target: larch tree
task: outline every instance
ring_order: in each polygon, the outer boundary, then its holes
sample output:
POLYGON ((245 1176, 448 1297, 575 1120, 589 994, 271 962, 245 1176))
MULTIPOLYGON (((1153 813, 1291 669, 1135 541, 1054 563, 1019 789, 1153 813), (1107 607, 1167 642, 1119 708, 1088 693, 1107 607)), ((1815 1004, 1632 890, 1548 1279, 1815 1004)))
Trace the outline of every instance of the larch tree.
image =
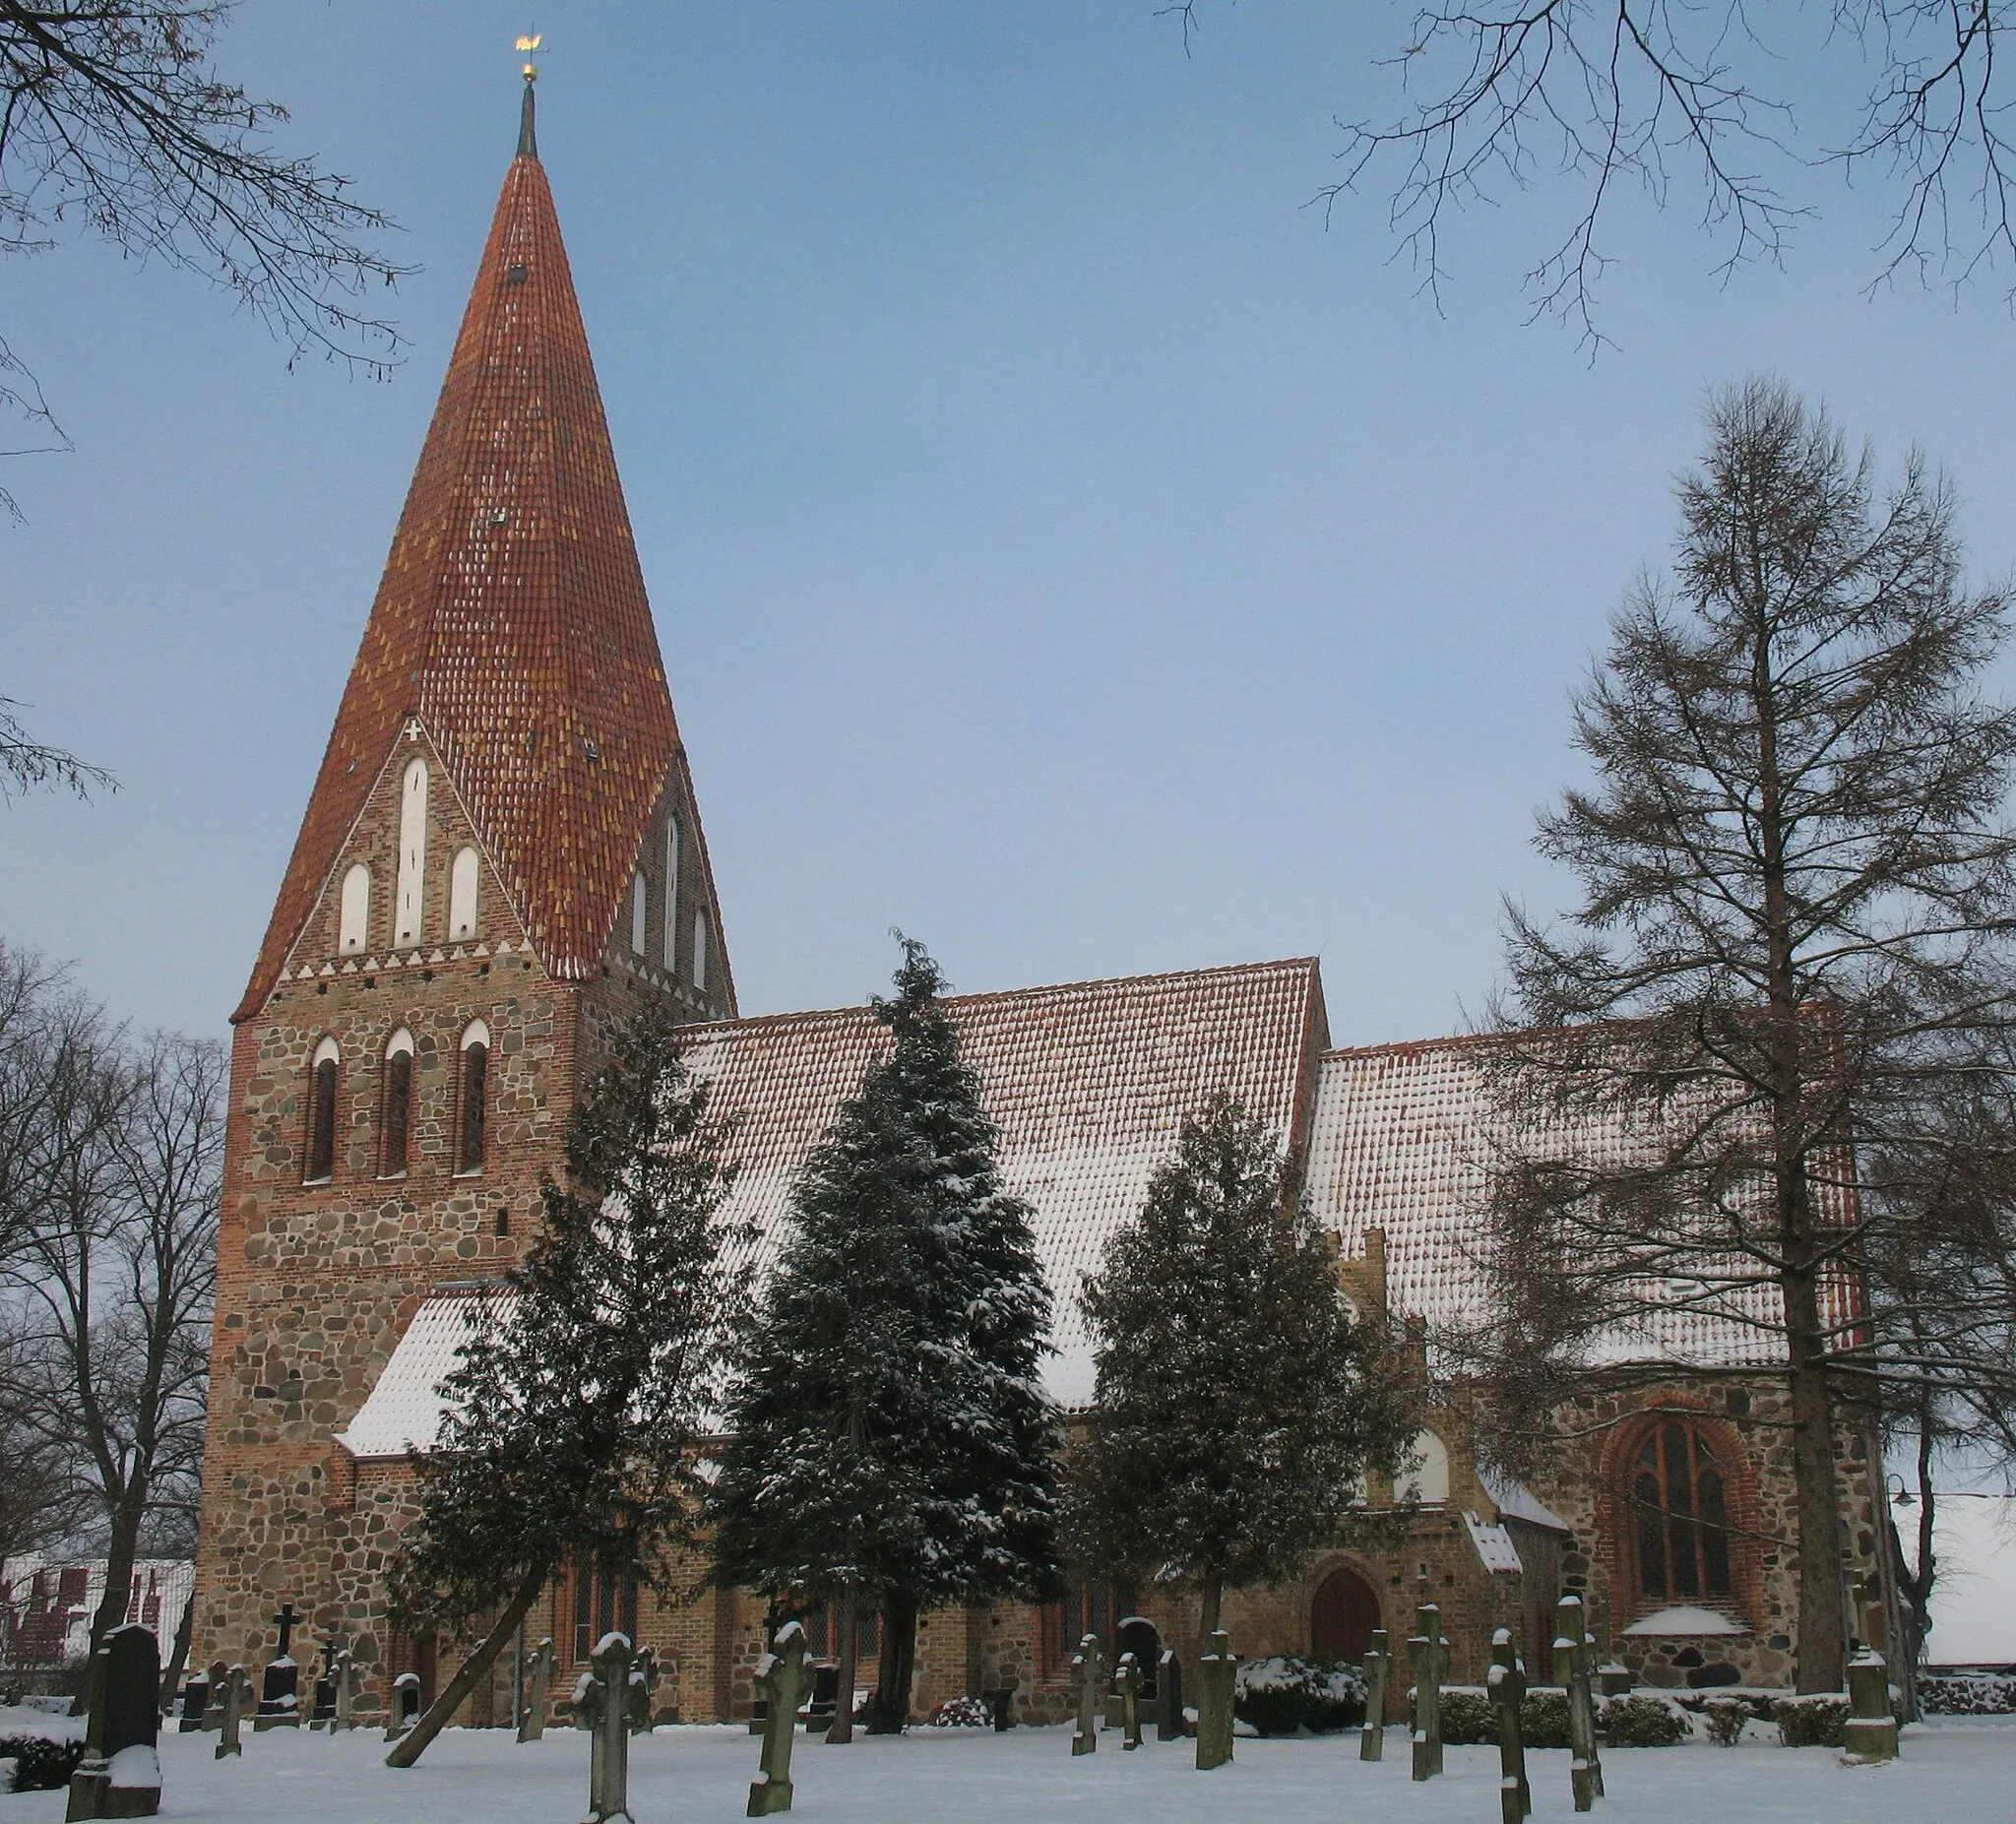
POLYGON ((1672 1325, 1707 1319, 1786 1384, 1795 1481, 1798 1689, 1839 1689, 1847 1609, 1836 1456, 1844 1424, 1863 1428, 1963 1372, 2008 1378, 2008 1311, 1991 1324, 1967 1311, 1962 1279, 1908 1286, 1890 1266, 1973 1247, 1963 1217, 2003 1192, 1966 1161, 1980 1122, 1952 1119, 1956 1090, 1970 1081, 2006 1096, 1998 1051, 2016 1009, 2007 942, 2016 916, 2016 845, 2003 820, 2016 716, 1980 693, 2008 633, 2005 593, 1966 587, 1951 489, 1914 454, 1887 493, 1829 419, 1775 381, 1755 380, 1714 396, 1705 463, 1677 485, 1682 529, 1670 583, 1642 581, 1615 615, 1608 655, 1574 699, 1574 737, 1594 776, 1541 818, 1536 847, 1577 879, 1580 898, 1558 927, 1508 912, 1509 987, 1496 1012, 1504 1040, 1484 1049, 1507 1139, 1493 1165, 1480 1246, 1497 1297, 1465 1351, 1488 1381, 1500 1422, 1517 1427, 1633 1372, 1615 1340, 1672 1335, 1672 1325), (1937 1180, 1954 1167, 1974 1173, 1975 1202, 1940 1194, 1937 1180))
POLYGON ((479 1294, 469 1340, 441 1388, 447 1407, 438 1442, 415 1453, 417 1516, 405 1535, 391 1580, 395 1610, 410 1627, 453 1631, 489 1624, 453 1678, 387 1758, 393 1766, 410 1766, 488 1670, 550 1577, 568 1565, 609 1580, 639 1576, 659 1589, 672 1586, 675 1550, 691 1542, 703 1488, 698 1461, 719 1393, 718 1367, 740 1286, 723 1207, 731 1179, 720 1161, 724 1135, 708 1113, 707 1090, 688 1075, 668 1017, 649 1007, 624 1026, 568 1125, 565 1183, 543 1187, 543 1226, 521 1264, 479 1294))
POLYGON ((1023 1203, 1001 1188, 994 1128, 944 1004, 942 975, 919 943, 906 939, 894 997, 873 1002, 893 1044, 840 1110, 793 1186, 789 1228, 764 1293, 726 1411, 726 1437, 712 1504, 720 1577, 790 1604, 839 1603, 842 1704, 829 1740, 850 1739, 857 1615, 871 1603, 882 1612, 881 1658, 870 1730, 900 1731, 908 1718, 917 1617, 922 1608, 1000 1596, 1044 1597, 1055 1587, 1056 1416, 1040 1383, 1051 1306, 1023 1203))
POLYGON ((1369 1468, 1394 1469, 1413 1430, 1386 1337, 1351 1314, 1337 1278, 1333 1251, 1300 1206, 1297 1181, 1273 1131, 1233 1101, 1221 1097, 1182 1122, 1174 1155, 1153 1174, 1141 1213, 1115 1233, 1079 1298, 1095 1345, 1095 1407, 1071 1453, 1065 1514, 1074 1556, 1089 1567, 1185 1583, 1201 1594, 1199 1653, 1208 1651, 1225 1590, 1292 1576, 1310 1552, 1337 1537, 1369 1468))

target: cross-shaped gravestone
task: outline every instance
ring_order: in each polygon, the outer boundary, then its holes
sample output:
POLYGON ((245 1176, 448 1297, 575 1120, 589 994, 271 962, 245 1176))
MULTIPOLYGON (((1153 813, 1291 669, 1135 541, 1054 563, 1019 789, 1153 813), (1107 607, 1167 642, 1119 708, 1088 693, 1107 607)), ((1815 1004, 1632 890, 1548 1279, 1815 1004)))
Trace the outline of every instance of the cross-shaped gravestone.
POLYGON ((1095 1752, 1098 1745, 1098 1702, 1103 1670, 1103 1655, 1098 1636, 1089 1632, 1082 1637, 1079 1650, 1070 1664, 1076 1686, 1076 1722, 1072 1742, 1073 1756, 1095 1752))
POLYGON ((207 1732, 221 1730, 223 1720, 225 1693, 229 1675, 229 1665, 220 1658, 210 1666, 207 1681, 208 1686, 207 1705, 202 1727, 207 1732))
POLYGON ((1164 1741, 1180 1740, 1185 1732, 1181 1658, 1173 1649, 1165 1649, 1159 1659, 1156 1702, 1158 1738, 1164 1741))
POLYGON ((1141 1747, 1141 1692, 1143 1672, 1136 1655, 1131 1651, 1122 1654, 1116 1673, 1115 1685, 1119 1700, 1123 1749, 1132 1750, 1141 1747))
POLYGON ((1212 1651, 1199 1659, 1197 1768, 1205 1771, 1229 1762, 1233 1757, 1233 1711, 1237 1660, 1230 1648, 1227 1631, 1220 1629, 1211 1634, 1212 1651))
POLYGON ((1494 1632, 1487 1687, 1496 1722, 1501 1760, 1501 1824, 1520 1824, 1532 1811, 1531 1793, 1527 1775, 1521 1710, 1528 1686, 1524 1670, 1517 1657, 1510 1630, 1501 1628, 1494 1632))
POLYGON ((1853 1656, 1848 1667, 1849 1716, 1844 1725, 1844 1760, 1853 1763, 1879 1763, 1898 1758, 1898 1726, 1891 1704, 1887 1667, 1884 1657, 1865 1649, 1853 1656))
POLYGON ((242 1755, 240 1736, 241 1718, 251 1696, 250 1675, 242 1665, 233 1665, 227 1671, 224 1681, 224 1701, 220 1728, 221 1737, 215 1750, 214 1759, 242 1755))
POLYGON ((280 1631, 277 1657, 284 1660, 289 1656, 292 1629, 299 1617, 295 1612, 290 1602, 284 1604, 274 1619, 280 1631))
POLYGON ((1449 1666, 1449 1642, 1441 1635, 1439 1605, 1425 1602, 1417 1606, 1417 1632, 1409 1641, 1410 1661, 1415 1679, 1412 1736, 1412 1779, 1419 1783, 1443 1773, 1443 1747, 1440 1712, 1441 1686, 1449 1666))
POLYGON ((1383 1758, 1386 1695, 1393 1660, 1387 1631, 1382 1627, 1372 1630, 1371 1643, 1364 1657, 1363 1667, 1366 1686, 1366 1706, 1360 1740, 1359 1756, 1362 1761, 1377 1762, 1383 1758))
POLYGON ((598 1645, 592 1657, 596 1700, 591 1768, 591 1817, 585 1824, 604 1824, 609 1818, 629 1818, 627 1803, 627 1760, 629 1739, 626 1699, 632 1656, 629 1638, 619 1631, 610 1631, 598 1645))
POLYGON ((335 1710, 331 1728, 334 1732, 348 1732, 354 1726, 354 1706, 361 1687, 362 1678, 350 1650, 346 1648, 337 1653, 335 1665, 335 1710))
POLYGON ((289 1653, 293 1627, 298 1618, 290 1603, 285 1603, 274 1619, 280 1631, 278 1655, 264 1668, 261 1699, 254 1722, 255 1733, 281 1727, 298 1727, 300 1721, 298 1687, 299 1669, 289 1653))
POLYGON ((1594 1797, 1603 1794, 1602 1767, 1596 1744, 1594 1705, 1591 1684, 1592 1641, 1587 1629, 1584 1606, 1578 1594, 1563 1596, 1556 1606, 1556 1637, 1553 1644, 1554 1679, 1567 1690, 1571 1759, 1571 1786, 1575 1811, 1591 1810, 1594 1797))
POLYGON ((639 1651, 630 1673, 628 1692, 628 1726, 632 1734, 653 1732, 653 1713, 660 1677, 656 1650, 647 1646, 639 1651))
POLYGON ((329 1728, 334 1723, 337 1687, 336 1665, 338 1650, 333 1638, 326 1641, 323 1650, 323 1668, 314 1681, 310 1728, 317 1730, 329 1728))
POLYGON ((550 1637, 543 1637, 539 1642, 530 1661, 530 1679, 523 1713, 518 1727, 517 1739, 522 1742, 541 1739, 547 1706, 550 1677, 555 1656, 554 1644, 550 1637))
POLYGON ((806 1667, 809 1646, 802 1624, 792 1619, 779 1630, 769 1651, 758 1664, 756 1677, 768 1703, 760 1772, 750 1788, 746 1816, 755 1817, 791 1810, 793 1792, 790 1769, 798 1707, 811 1681, 806 1667))

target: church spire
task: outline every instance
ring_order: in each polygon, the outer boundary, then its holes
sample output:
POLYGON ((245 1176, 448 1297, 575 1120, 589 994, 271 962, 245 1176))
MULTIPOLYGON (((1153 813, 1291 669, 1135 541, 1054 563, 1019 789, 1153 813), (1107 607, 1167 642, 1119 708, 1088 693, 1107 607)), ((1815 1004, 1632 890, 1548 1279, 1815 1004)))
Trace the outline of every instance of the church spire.
MULTIPOLYGON (((535 86, 538 76, 537 66, 528 59, 522 70, 525 84, 522 101, 520 131, 516 157, 523 158, 537 158, 536 131, 536 100, 535 86)), ((537 49, 541 41, 540 34, 521 35, 516 48, 528 54, 537 49)))
POLYGON ((711 1000, 733 1008, 716 898, 602 405, 546 175, 533 149, 533 90, 528 76, 519 155, 509 167, 444 383, 268 934, 238 1018, 261 1006, 327 885, 346 840, 408 719, 415 716, 441 756, 529 938, 554 975, 578 980, 598 974, 657 813, 669 800, 695 872, 691 903, 712 934, 711 1000))

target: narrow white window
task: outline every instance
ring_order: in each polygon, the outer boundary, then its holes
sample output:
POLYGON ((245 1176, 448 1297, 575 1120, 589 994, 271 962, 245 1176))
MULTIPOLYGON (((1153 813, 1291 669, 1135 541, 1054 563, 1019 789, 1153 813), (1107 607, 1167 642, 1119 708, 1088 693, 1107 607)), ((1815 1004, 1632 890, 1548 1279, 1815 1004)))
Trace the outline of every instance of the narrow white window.
POLYGON ((450 936, 458 940, 472 939, 476 935, 479 865, 477 852, 473 847, 464 847, 454 856, 451 873, 450 906, 450 936))
POLYGON ((707 987, 709 936, 709 924, 706 912, 702 910, 696 912, 694 918, 692 970, 693 985, 697 992, 705 992, 707 987))
POLYGON ((677 945, 677 894, 679 851, 679 835, 676 820, 668 819, 666 829, 662 945, 663 962, 668 971, 675 969, 677 945))
POLYGON ((1447 1448, 1434 1431, 1423 1429, 1412 1441, 1410 1455, 1415 1461, 1402 1475, 1397 1490, 1399 1500, 1430 1504, 1445 1504, 1450 1498, 1450 1469, 1447 1448))
POLYGON ((630 942, 633 952, 642 956, 646 949, 647 937, 648 888, 645 874, 640 870, 634 875, 631 908, 631 921, 630 942))
POLYGON ((428 774, 424 760, 416 758, 410 763, 404 778, 400 826, 400 848, 396 894, 395 944, 406 945, 420 942, 426 840, 428 774))
POLYGON ((340 951, 344 953, 360 952, 367 947, 370 886, 370 871, 366 865, 357 862, 346 872, 341 889, 340 951))

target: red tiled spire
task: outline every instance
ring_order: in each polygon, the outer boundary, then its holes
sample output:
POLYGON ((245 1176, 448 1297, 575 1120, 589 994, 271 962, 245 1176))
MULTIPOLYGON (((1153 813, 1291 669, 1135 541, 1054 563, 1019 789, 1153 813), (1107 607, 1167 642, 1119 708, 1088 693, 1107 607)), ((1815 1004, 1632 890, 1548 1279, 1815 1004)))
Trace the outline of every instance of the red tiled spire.
POLYGON ((529 109, 410 490, 254 975, 235 1018, 249 1018, 270 991, 408 715, 417 714, 439 749, 537 953, 557 975, 579 978, 597 972, 657 801, 682 751, 602 406, 547 181, 531 139, 529 109))

